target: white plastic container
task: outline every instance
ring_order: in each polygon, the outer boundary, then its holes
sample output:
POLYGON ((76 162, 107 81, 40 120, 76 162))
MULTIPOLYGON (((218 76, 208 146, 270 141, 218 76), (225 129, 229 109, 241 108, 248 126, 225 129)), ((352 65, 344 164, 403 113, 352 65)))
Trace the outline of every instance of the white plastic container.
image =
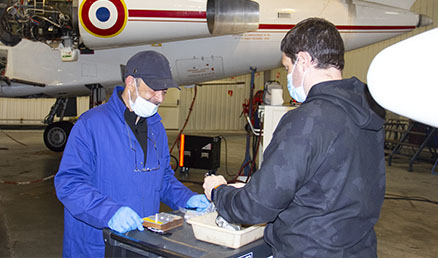
POLYGON ((215 220, 217 216, 217 212, 209 213, 208 214, 192 218, 186 221, 191 224, 196 239, 207 242, 228 247, 236 249, 263 237, 265 225, 254 225, 239 231, 233 231, 218 227, 215 223, 215 220))
POLYGON ((284 100, 283 99, 283 89, 280 89, 275 88, 271 89, 271 105, 278 106, 284 105, 283 104, 284 100))

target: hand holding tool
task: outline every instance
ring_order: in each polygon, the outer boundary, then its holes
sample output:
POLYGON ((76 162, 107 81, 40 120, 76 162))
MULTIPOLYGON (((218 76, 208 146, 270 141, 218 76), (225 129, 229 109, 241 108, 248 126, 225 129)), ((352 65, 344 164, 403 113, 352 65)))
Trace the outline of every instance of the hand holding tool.
POLYGON ((204 187, 204 192, 207 198, 207 199, 211 200, 211 193, 213 189, 218 187, 220 185, 225 184, 226 186, 227 182, 223 176, 220 176, 212 175, 204 178, 203 189, 204 187))

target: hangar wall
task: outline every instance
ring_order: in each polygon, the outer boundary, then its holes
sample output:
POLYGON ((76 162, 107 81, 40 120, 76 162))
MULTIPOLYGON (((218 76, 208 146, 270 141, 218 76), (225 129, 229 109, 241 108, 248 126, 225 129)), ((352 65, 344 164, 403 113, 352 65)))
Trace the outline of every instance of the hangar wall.
MULTIPOLYGON (((249 75, 234 77, 219 81, 231 84, 229 85, 198 86, 197 92, 197 96, 190 119, 187 125, 186 130, 202 131, 207 130, 244 130, 245 120, 241 115, 242 111, 242 105, 249 95, 251 76, 249 75), (245 83, 243 84, 230 85, 233 83, 240 83, 245 83)), ((180 119, 180 129, 184 124, 195 92, 195 88, 190 88, 184 87, 181 92, 180 119)), ((264 72, 258 72, 255 76, 255 93, 263 84, 264 72)))
MULTIPOLYGON (((244 100, 248 99, 250 80, 250 74, 227 79, 221 81, 234 82, 245 82, 245 85, 229 85, 207 86, 198 87, 198 97, 186 130, 202 131, 215 130, 243 130, 245 123, 244 117, 240 117, 244 100)), ((399 41, 432 28, 438 26, 438 0, 417 0, 411 10, 430 16, 434 20, 434 24, 425 28, 420 28, 402 36, 348 52, 346 56, 346 66, 343 74, 345 78, 355 76, 366 82, 366 75, 369 65, 376 54, 386 47, 399 41)), ((52 99, 16 99, 0 98, 0 124, 40 124, 49 111, 51 106, 56 100, 52 99)), ((194 88, 183 88, 176 97, 178 101, 177 105, 172 104, 165 109, 166 114, 172 115, 167 123, 169 128, 181 128, 185 121, 194 93, 194 88)), ((290 100, 286 87, 286 74, 284 68, 279 68, 269 72, 270 80, 278 80, 284 88, 283 93, 286 103, 290 100)), ((77 102, 79 115, 88 109, 88 97, 80 97, 77 102)), ((255 91, 263 87, 264 73, 260 72, 256 74, 255 91)), ((415 65, 410 63, 406 59, 406 65, 415 65)))
MULTIPOLYGON (((42 125, 42 122, 49 112, 56 99, 52 98, 44 99, 29 99, 7 98, 0 98, 0 125, 42 125)), ((89 97, 77 97, 77 109, 78 115, 81 114, 87 110, 89 105, 89 97)))

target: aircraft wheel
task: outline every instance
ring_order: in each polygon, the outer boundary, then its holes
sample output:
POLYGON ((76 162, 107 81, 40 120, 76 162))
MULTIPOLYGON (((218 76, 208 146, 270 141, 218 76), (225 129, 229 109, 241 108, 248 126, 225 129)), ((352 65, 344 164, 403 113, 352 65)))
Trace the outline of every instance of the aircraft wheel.
POLYGON ((65 121, 61 121, 63 122, 56 122, 49 125, 47 127, 44 132, 44 142, 47 147, 51 150, 57 152, 62 152, 64 149, 70 132, 73 126, 73 123, 65 121))

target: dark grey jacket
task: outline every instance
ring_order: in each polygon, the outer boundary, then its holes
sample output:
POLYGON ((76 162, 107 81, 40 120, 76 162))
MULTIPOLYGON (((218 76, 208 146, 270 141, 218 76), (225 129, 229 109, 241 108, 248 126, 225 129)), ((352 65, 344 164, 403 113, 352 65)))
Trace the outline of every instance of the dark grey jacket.
POLYGON ((250 224, 268 222, 264 237, 267 243, 272 246, 274 257, 376 257, 376 236, 373 228, 377 221, 384 198, 385 186, 384 135, 383 126, 384 119, 380 117, 371 109, 366 96, 366 86, 356 78, 324 82, 312 87, 306 100, 300 107, 285 114, 281 120, 265 153, 261 169, 254 174, 251 180, 244 188, 238 189, 228 186, 221 186, 215 190, 214 201, 220 215, 231 222, 250 224))

